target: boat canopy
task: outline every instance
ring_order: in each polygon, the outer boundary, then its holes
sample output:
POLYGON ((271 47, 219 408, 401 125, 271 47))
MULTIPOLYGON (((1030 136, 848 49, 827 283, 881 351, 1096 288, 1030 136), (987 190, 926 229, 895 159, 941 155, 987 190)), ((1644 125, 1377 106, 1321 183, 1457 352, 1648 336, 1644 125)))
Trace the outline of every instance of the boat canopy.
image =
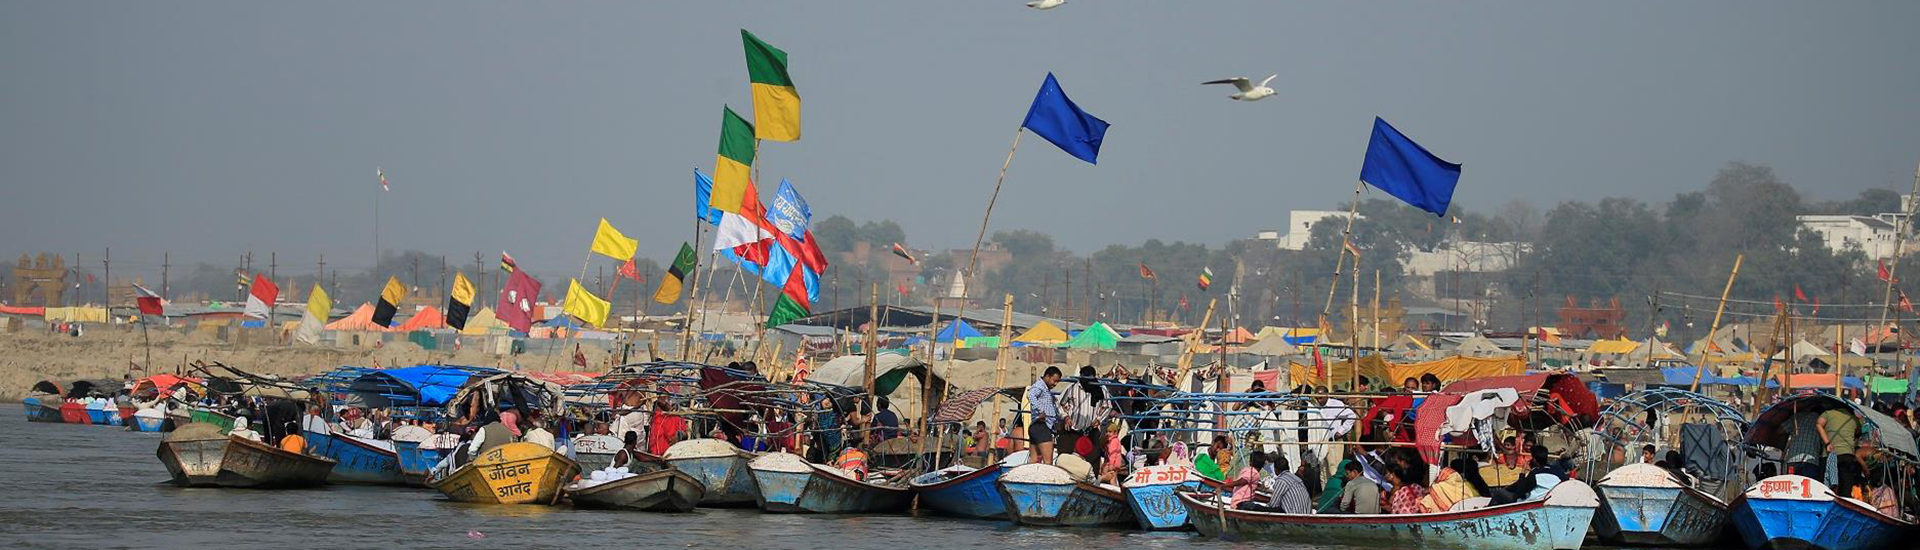
POLYGON ((1908 462, 1920 462, 1920 455, 1911 431, 1904 428, 1895 420, 1885 415, 1867 408, 1863 408, 1828 394, 1807 392, 1785 398, 1771 405, 1755 418, 1745 440, 1746 444, 1785 449, 1788 435, 1783 428, 1798 413, 1818 413, 1835 409, 1846 410, 1862 420, 1862 435, 1865 439, 1876 442, 1877 446, 1908 462))
POLYGON ((418 365, 412 367, 368 371, 353 380, 348 386, 347 391, 358 395, 367 407, 439 407, 446 404, 463 387, 474 380, 501 373, 498 369, 452 365, 418 365))

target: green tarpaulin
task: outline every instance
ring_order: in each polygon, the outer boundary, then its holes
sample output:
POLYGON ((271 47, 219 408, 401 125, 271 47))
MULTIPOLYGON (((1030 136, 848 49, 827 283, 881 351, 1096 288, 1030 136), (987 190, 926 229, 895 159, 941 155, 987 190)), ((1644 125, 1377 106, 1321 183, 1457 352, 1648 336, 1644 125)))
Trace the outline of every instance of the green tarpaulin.
POLYGON ((1097 322, 1060 346, 1075 349, 1096 349, 1111 350, 1115 348, 1120 337, 1116 332, 1103 322, 1097 322))

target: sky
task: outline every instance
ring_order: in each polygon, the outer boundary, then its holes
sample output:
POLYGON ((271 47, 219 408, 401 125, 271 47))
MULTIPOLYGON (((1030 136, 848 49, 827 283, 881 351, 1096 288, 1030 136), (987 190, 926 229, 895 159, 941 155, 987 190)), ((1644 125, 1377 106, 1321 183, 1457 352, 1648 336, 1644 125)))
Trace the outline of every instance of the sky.
POLYGON ((110 247, 118 273, 159 270, 160 256, 229 264, 243 252, 276 253, 292 273, 324 253, 331 269, 364 269, 372 263, 376 200, 382 248, 490 258, 504 249, 537 271, 572 272, 601 216, 639 240, 642 255, 664 262, 693 234, 691 170, 713 170, 722 105, 752 111, 739 28, 786 50, 804 110, 801 141, 761 144, 758 164, 765 187, 791 177, 816 215, 900 221, 916 248, 970 247, 1017 126, 1048 71, 1082 108, 1112 123, 1097 165, 1086 164, 1028 136, 1011 162, 990 229, 1039 229, 1076 252, 1156 238, 1218 245, 1284 224, 1287 210, 1329 208, 1351 197, 1373 117, 1381 116, 1439 156, 1465 165, 1455 204, 1487 212, 1517 197, 1545 210, 1560 201, 1622 196, 1657 202, 1703 186, 1730 160, 1767 164, 1814 200, 1846 199, 1867 188, 1907 189, 1920 154, 1919 2, 1337 2, 1078 0, 1045 12, 1016 1, 652 2, 0 2, 0 254, 79 251, 90 266, 110 247), (1274 98, 1242 104, 1203 80, 1276 74, 1274 98), (379 193, 375 168, 384 169, 393 190, 379 193))

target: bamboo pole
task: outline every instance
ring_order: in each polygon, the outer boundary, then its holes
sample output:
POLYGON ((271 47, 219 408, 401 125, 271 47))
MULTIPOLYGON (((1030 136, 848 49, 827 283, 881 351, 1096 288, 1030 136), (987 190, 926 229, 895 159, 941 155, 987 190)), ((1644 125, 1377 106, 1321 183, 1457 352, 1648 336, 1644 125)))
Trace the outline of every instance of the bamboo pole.
MULTIPOLYGON (((1724 288, 1711 325, 1708 337, 1709 348, 1704 352, 1710 352, 1720 324, 1732 286, 1736 280, 1745 254, 1738 254, 1731 270, 1727 283, 1724 288)), ((1702 376, 1707 365, 1706 357, 1703 353, 1703 364, 1696 367, 1696 373, 1693 381, 1688 391, 1697 393, 1702 376)))
POLYGON ((1845 375, 1845 368, 1842 361, 1844 358, 1842 341, 1843 337, 1842 325, 1835 323, 1835 336, 1834 345, 1835 359, 1833 365, 1833 370, 1836 375, 1834 383, 1834 397, 1843 399, 1842 394, 1843 386, 1845 375))
POLYGON ((879 323, 879 284, 876 282, 871 285, 869 320, 862 351, 865 356, 863 386, 871 403, 873 397, 875 372, 877 364, 877 327, 879 323))
MULTIPOLYGON (((1336 268, 1333 279, 1332 278, 1326 303, 1321 313, 1323 323, 1330 313, 1347 252, 1350 243, 1355 220, 1357 216, 1357 206, 1361 199, 1361 195, 1364 190, 1365 182, 1357 182, 1354 199, 1351 204, 1346 226, 1342 234, 1343 243, 1336 261, 1336 268)), ((1354 265, 1357 270, 1359 258, 1356 254, 1354 265)))
MULTIPOLYGON (((1003 309, 1003 322, 1000 328, 996 356, 996 375, 994 388, 997 390, 1005 388, 1005 378, 1009 358, 1010 340, 1012 338, 1011 321, 1013 297, 1010 293, 1005 295, 1003 309)), ((997 430, 1000 417, 1000 409, 996 406, 992 411, 992 424, 997 430)), ((997 394, 989 398, 989 402, 998 398, 997 394)))
POLYGON ((1218 300, 1211 298, 1201 322, 1192 333, 1188 335, 1188 342, 1177 361, 1178 369, 1174 380, 1168 382, 1181 391, 1186 391, 1179 386, 1185 379, 1191 369, 1196 346, 1200 344, 1203 338, 1205 329, 1212 319, 1213 313, 1218 300))
MULTIPOLYGON (((696 310, 695 306, 702 286, 699 279, 700 271, 697 251, 701 244, 701 234, 704 229, 702 225, 703 220, 695 219, 696 232, 694 242, 695 252, 694 257, 695 265, 693 274, 689 279, 692 286, 686 299, 686 313, 683 319, 683 343, 680 350, 681 360, 686 361, 692 357, 691 352, 696 328, 694 321, 696 310)), ((709 270, 713 262, 710 253, 709 270)))
MULTIPOLYGON (((1911 229, 1912 218, 1915 214, 1915 207, 1920 206, 1920 166, 1917 166, 1911 191, 1907 198, 1909 204, 1903 204, 1903 210, 1905 214, 1897 225, 1896 242, 1892 264, 1888 269, 1888 275, 1883 295, 1881 320, 1875 330, 1887 329, 1887 318, 1892 312, 1894 306, 1892 302, 1894 284, 1897 280, 1897 272, 1904 253, 1907 232, 1911 229)), ((1896 332, 1888 331, 1894 341, 1896 358, 1901 358, 1903 354, 1900 344, 1901 335, 1896 332)), ((1906 373, 1910 380, 1912 373, 1906 373)), ((1874 348, 1880 348, 1877 343, 1874 348)))

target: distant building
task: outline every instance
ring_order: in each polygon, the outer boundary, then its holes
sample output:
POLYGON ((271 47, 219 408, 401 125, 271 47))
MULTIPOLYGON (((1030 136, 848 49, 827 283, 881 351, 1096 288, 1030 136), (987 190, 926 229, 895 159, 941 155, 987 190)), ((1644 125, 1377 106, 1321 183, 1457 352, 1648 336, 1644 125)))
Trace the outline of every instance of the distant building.
MULTIPOLYGON (((1331 219, 1344 222, 1348 214, 1344 211, 1296 210, 1289 212, 1289 222, 1283 230, 1263 230, 1256 233, 1254 240, 1273 244, 1277 248, 1287 250, 1301 250, 1306 247, 1312 234, 1312 227, 1321 221, 1331 219)), ((1364 219, 1363 215, 1358 219, 1364 219)))
POLYGON ((1871 216, 1847 215, 1803 215, 1795 217, 1802 227, 1820 235, 1828 248, 1836 252, 1852 247, 1859 248, 1871 260, 1882 260, 1894 257, 1898 236, 1898 226, 1902 213, 1884 213, 1871 216))

